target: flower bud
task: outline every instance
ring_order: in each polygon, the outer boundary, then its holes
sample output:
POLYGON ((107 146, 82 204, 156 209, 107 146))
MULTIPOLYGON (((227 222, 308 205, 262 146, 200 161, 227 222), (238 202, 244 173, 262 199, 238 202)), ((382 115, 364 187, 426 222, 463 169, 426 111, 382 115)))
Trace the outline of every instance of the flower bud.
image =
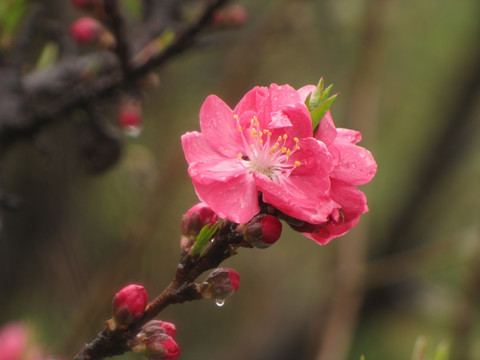
POLYGON ((200 285, 200 289, 199 290, 204 298, 212 298, 221 300, 225 299, 237 291, 239 284, 240 277, 238 272, 230 268, 218 268, 211 272, 206 279, 204 283, 200 285))
POLYGON ((181 353, 180 348, 173 338, 165 334, 161 335, 150 336, 145 342, 145 352, 144 352, 148 359, 153 360, 177 360, 181 353))
POLYGON ((82 44, 97 41, 100 37, 104 29, 102 24, 96 20, 90 17, 82 17, 71 24, 70 29, 70 34, 78 43, 82 44))
POLYGON ((238 26, 242 25, 247 21, 248 17, 248 13, 245 7, 239 4, 232 4, 234 5, 227 6, 223 8, 216 11, 213 16, 214 23, 221 26, 228 27, 238 26))
POLYGON ((165 334, 171 337, 174 337, 176 333, 176 326, 172 323, 164 321, 158 320, 151 320, 143 326, 141 331, 139 332, 138 337, 142 338, 146 338, 153 335, 161 334, 165 334))
POLYGON ((261 249, 269 247, 279 239, 282 231, 282 225, 278 218, 269 214, 260 214, 251 219, 250 222, 241 226, 240 230, 243 231, 244 239, 256 247, 261 249))
POLYGON ((178 358, 180 354, 180 348, 174 340, 173 338, 176 332, 176 328, 174 324, 159 320, 153 320, 145 324, 137 335, 134 340, 130 340, 128 344, 132 351, 142 353, 146 355, 149 360, 174 360, 178 358))
POLYGON ((113 35, 98 21, 90 17, 82 17, 71 24, 70 29, 70 33, 73 38, 80 44, 95 43, 99 44, 105 48, 111 49, 116 46, 116 41, 113 35))
POLYGON ((202 228, 207 224, 214 225, 217 221, 218 218, 216 214, 209 206, 204 203, 200 202, 188 210, 186 214, 183 215, 182 220, 181 227, 182 233, 186 236, 197 236, 202 228))
POLYGON ((122 326, 127 325, 140 318, 143 314, 148 303, 148 295, 144 287, 139 285, 132 284, 125 287, 116 294, 113 300, 113 314, 116 325, 122 326))
POLYGON ((124 100, 120 107, 117 120, 119 124, 123 129, 127 135, 135 137, 139 135, 141 131, 142 121, 142 110, 140 101, 135 99, 129 98, 124 100))

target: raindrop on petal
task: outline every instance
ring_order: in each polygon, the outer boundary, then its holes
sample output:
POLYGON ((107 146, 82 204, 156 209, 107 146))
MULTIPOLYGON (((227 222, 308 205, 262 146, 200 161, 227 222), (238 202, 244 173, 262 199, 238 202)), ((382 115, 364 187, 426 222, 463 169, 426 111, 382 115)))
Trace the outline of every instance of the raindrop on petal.
POLYGON ((215 299, 215 302, 217 306, 222 307, 225 303, 225 299, 215 299))

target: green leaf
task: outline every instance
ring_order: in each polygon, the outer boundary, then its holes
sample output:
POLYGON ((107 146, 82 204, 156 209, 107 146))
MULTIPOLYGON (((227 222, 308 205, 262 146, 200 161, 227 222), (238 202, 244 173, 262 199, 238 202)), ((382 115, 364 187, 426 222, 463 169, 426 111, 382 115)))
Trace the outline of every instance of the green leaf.
POLYGON ((333 103, 337 98, 339 94, 338 93, 333 95, 324 101, 322 104, 311 111, 312 127, 315 130, 319 124, 319 123, 323 117, 327 112, 333 103))
POLYGON ((208 224, 203 227, 197 237, 197 239, 194 246, 193 247, 191 252, 191 256, 194 256, 201 253, 209 243, 211 238, 217 230, 219 226, 220 222, 218 222, 213 225, 208 224))
POLYGON ((433 360, 448 360, 449 356, 450 346, 448 342, 447 341, 443 341, 439 343, 436 348, 433 356, 433 360))
POLYGON ((39 58, 37 62, 36 67, 38 69, 46 68, 55 63, 58 57, 59 49, 57 44, 53 42, 48 42, 43 48, 39 58))
POLYGON ((319 123, 323 117, 327 112, 333 103, 337 98, 339 94, 337 93, 329 97, 331 91, 333 87, 333 84, 331 84, 324 89, 324 80, 322 76, 314 92, 310 93, 306 98, 305 103, 310 112, 312 120, 312 127, 315 131, 319 123))

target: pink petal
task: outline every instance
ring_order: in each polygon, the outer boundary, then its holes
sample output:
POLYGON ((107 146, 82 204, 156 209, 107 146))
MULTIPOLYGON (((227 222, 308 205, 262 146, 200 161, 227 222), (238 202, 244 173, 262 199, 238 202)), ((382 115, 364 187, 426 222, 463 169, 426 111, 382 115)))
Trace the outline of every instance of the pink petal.
POLYGON ((285 85, 279 86, 275 84, 271 84, 269 88, 270 94, 270 99, 271 107, 270 112, 275 112, 281 110, 285 107, 289 105, 294 105, 298 103, 303 103, 299 95, 296 90, 289 85, 285 85))
POLYGON ((329 175, 332 168, 332 158, 328 152, 324 144, 312 138, 303 139, 299 142, 300 150, 298 150, 291 156, 290 160, 293 165, 297 160, 301 164, 288 176, 280 177, 276 183, 267 177, 259 174, 254 174, 254 178, 259 190, 263 193, 263 200, 290 216, 314 224, 325 222, 331 212, 337 205, 329 198, 328 193, 330 186, 330 180, 329 175))
POLYGON ((334 146, 336 151, 335 153, 339 158, 336 166, 331 175, 331 177, 353 185, 362 185, 368 183, 374 176, 377 169, 377 165, 371 153, 364 148, 350 143, 338 143, 336 142, 334 146))
POLYGON ((252 111, 258 113, 262 109, 266 99, 268 96, 268 89, 265 87, 255 87, 244 95, 243 97, 236 106, 233 113, 240 115, 247 111, 252 111))
POLYGON ((360 142, 362 137, 360 132, 348 129, 342 128, 337 128, 337 136, 336 141, 338 142, 342 142, 354 144, 360 142))
POLYGON ((312 93, 316 90, 316 86, 312 85, 307 85, 297 90, 298 95, 299 93, 300 99, 304 102, 305 102, 308 95, 312 93))
POLYGON ((214 95, 209 95, 203 104, 200 111, 200 125, 202 133, 213 148, 227 157, 233 157, 237 155, 240 141, 240 135, 238 129, 237 120, 234 119, 232 110, 220 99, 214 95))
POLYGON ((199 183, 205 184, 209 184, 213 182, 226 182, 232 179, 246 174, 245 168, 240 164, 237 158, 233 159, 220 159, 209 161, 200 161, 190 164, 188 171, 193 180, 199 183))
POLYGON ((258 192, 252 177, 245 173, 236 177, 229 178, 228 181, 222 182, 216 181, 206 184, 200 183, 193 179, 194 186, 199 199, 207 204, 216 212, 219 217, 241 224, 246 223, 259 212, 258 196, 258 192))
POLYGON ((368 211, 368 207, 366 205, 366 198, 364 194, 354 186, 351 186, 340 181, 332 180, 331 191, 332 199, 336 201, 341 207, 340 217, 335 216, 338 220, 336 221, 332 220, 317 232, 313 233, 304 233, 305 236, 312 239, 321 245, 325 245, 333 239, 343 235, 358 223, 360 215, 368 211))
POLYGON ((288 117, 292 125, 289 129, 285 129, 285 132, 289 133, 292 137, 303 138, 312 137, 312 126, 310 114, 308 110, 304 104, 299 103, 294 105, 283 108, 282 112, 288 117))
POLYGON ((314 224, 325 222, 328 218, 328 216, 337 205, 325 194, 321 196, 317 194, 313 194, 313 189, 312 184, 307 181, 303 182, 299 179, 293 181, 289 179, 283 179, 281 183, 276 183, 262 174, 254 173, 253 175, 258 188, 263 193, 263 201, 273 206, 284 213, 294 218, 314 224))
POLYGON ((332 144, 337 136, 337 130, 334 125, 330 110, 328 110, 324 117, 320 120, 315 138, 323 142, 328 148, 332 144))
POLYGON ((195 162, 202 161, 200 162, 211 161, 217 161, 226 158, 211 147, 205 136, 203 134, 196 132, 188 132, 181 137, 182 145, 186 159, 189 164, 195 162))

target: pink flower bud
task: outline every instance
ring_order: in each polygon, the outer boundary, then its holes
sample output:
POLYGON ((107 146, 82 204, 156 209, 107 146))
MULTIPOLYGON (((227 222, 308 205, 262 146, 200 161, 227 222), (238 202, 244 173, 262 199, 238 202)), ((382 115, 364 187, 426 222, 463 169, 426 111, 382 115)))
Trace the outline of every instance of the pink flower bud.
POLYGON ((3 326, 0 330, 0 360, 20 360, 23 356, 25 352, 27 347, 28 337, 28 331, 22 324, 18 323, 10 323, 3 326))
POLYGON ((144 287, 139 285, 132 284, 125 287, 116 294, 113 300, 113 311, 114 319, 117 325, 127 325, 140 318, 143 314, 148 303, 148 295, 144 287))
POLYGON ((232 4, 234 5, 227 6, 221 9, 216 11, 213 18, 215 24, 218 25, 227 27, 238 26, 242 25, 247 21, 248 17, 248 13, 245 7, 239 4, 232 4))
POLYGON ((238 290, 240 277, 238 272, 230 268, 218 268, 211 272, 200 287, 200 292, 204 298, 212 298, 220 300, 224 300, 238 290))
POLYGON ((245 240, 252 244, 254 246, 261 249, 266 248, 270 246, 278 240, 281 234, 282 230, 282 225, 278 218, 272 215, 268 214, 261 214, 256 216, 245 225, 241 227, 243 227, 243 232, 245 240))
POLYGON ((129 98, 129 99, 124 100, 120 107, 117 120, 119 124, 129 136, 138 136, 140 133, 143 119, 142 114, 142 110, 140 101, 133 99, 129 98))
POLYGON ((152 336, 145 340, 145 354, 149 360, 177 360, 181 353, 180 348, 173 338, 165 334, 161 334, 159 335, 152 336))
POLYGON ((187 236, 196 236, 204 226, 208 224, 213 225, 217 222, 218 218, 216 214, 209 206, 204 203, 200 202, 188 210, 186 214, 183 215, 181 225, 182 233, 187 236))
POLYGON ((70 29, 70 34, 78 43, 82 44, 92 42, 99 40, 101 36, 104 31, 104 27, 101 23, 94 19, 89 17, 82 17, 71 24, 70 29))
POLYGON ((165 334, 173 338, 176 333, 176 326, 172 323, 164 321, 158 320, 151 320, 143 326, 138 336, 140 338, 147 338, 151 336, 161 334, 165 334))

